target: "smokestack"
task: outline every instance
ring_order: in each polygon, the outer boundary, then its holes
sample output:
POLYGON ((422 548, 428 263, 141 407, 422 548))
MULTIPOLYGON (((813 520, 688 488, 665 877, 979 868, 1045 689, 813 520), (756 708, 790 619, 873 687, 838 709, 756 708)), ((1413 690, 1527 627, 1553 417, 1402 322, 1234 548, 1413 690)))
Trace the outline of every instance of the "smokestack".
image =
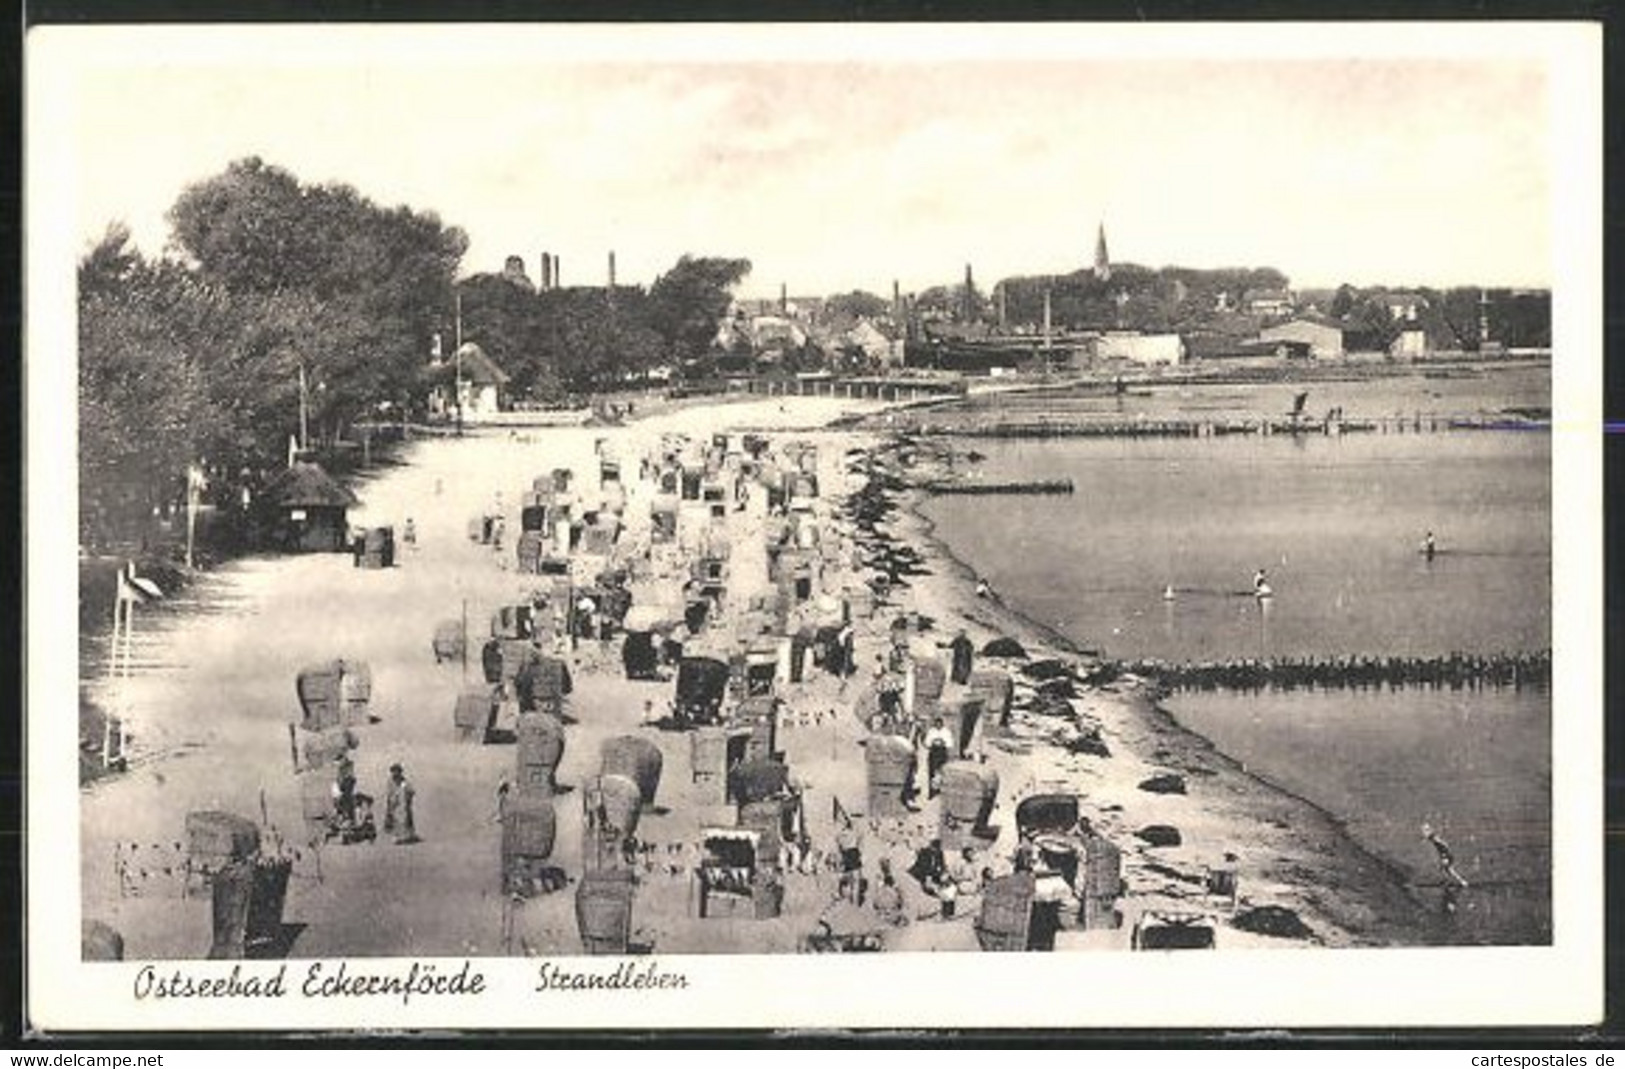
POLYGON ((608 285, 610 289, 614 289, 616 285, 616 260, 615 253, 612 249, 608 254, 608 285))
POLYGON ((962 316, 967 322, 972 318, 973 310, 973 294, 974 284, 971 264, 967 263, 965 267, 965 290, 962 308, 962 316))
POLYGON ((540 279, 540 289, 545 292, 551 288, 551 255, 545 251, 541 254, 539 271, 540 279))
POLYGON ((781 290, 779 302, 781 315, 787 314, 788 310, 787 289, 787 285, 781 282, 781 290))
POLYGON ((562 274, 561 267, 562 258, 555 254, 553 258, 553 278, 552 282, 554 289, 561 288, 561 278, 562 274))
POLYGON ((1052 312, 1051 305, 1051 290, 1046 287, 1044 294, 1043 325, 1044 348, 1048 350, 1051 345, 1052 312))

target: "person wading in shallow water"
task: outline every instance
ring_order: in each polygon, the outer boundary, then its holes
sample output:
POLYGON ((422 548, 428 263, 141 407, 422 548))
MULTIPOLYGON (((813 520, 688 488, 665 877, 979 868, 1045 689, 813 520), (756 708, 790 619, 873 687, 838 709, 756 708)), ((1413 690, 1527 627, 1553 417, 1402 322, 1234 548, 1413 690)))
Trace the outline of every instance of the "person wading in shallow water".
POLYGON ((1429 824, 1425 823, 1420 827, 1423 838, 1430 842, 1435 849, 1441 874, 1452 884, 1460 888, 1468 887, 1468 881, 1455 869, 1453 855, 1448 845, 1429 824))

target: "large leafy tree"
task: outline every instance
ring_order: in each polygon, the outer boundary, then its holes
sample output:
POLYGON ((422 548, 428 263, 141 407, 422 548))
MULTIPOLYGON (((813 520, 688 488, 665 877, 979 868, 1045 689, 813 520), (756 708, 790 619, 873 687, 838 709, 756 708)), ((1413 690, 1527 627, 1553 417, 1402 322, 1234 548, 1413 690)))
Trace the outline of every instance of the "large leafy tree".
POLYGON ((699 364, 709 356, 720 325, 731 303, 731 290, 751 271, 749 260, 683 255, 673 267, 654 282, 648 296, 647 324, 664 340, 667 350, 676 361, 685 364, 699 364))
MULTIPOLYGON (((326 440, 342 435, 349 423, 381 401, 396 401, 415 387, 431 334, 444 317, 452 280, 468 243, 460 230, 442 225, 436 216, 402 207, 382 208, 344 184, 306 186, 287 172, 249 157, 186 189, 169 212, 175 245, 191 264, 199 281, 249 303, 243 345, 216 356, 224 382, 240 379, 261 386, 258 373, 305 370, 312 403, 313 431, 326 440)), ((281 409, 285 391, 275 389, 267 400, 281 409)))
POLYGON ((875 294, 860 290, 854 290, 848 293, 840 294, 831 297, 825 302, 824 313, 827 317, 837 320, 877 319, 888 315, 891 310, 891 303, 875 294))
POLYGON ((168 265, 148 264, 129 243, 129 230, 115 225, 79 266, 78 367, 79 457, 82 519, 97 535, 107 535, 105 528, 144 514, 171 496, 176 480, 221 437, 228 419, 215 402, 199 352, 223 335, 230 318, 224 305, 185 272, 168 265))

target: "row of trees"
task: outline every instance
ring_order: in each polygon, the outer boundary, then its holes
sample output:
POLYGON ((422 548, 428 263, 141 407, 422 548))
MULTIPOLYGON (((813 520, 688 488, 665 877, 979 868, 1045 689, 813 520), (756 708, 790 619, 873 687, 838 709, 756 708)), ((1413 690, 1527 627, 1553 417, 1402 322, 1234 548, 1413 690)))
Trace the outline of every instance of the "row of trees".
POLYGON ((81 506, 86 522, 95 527, 146 514, 183 491, 188 465, 203 462, 218 487, 277 464, 299 422, 302 381, 312 440, 332 441, 358 418, 382 406, 408 405, 425 359, 425 341, 449 301, 450 287, 467 244, 464 234, 427 213, 379 207, 345 185, 302 185, 292 174, 249 157, 184 190, 169 211, 170 254, 149 260, 132 245, 128 229, 116 223, 82 260, 78 271, 81 506))
MULTIPOLYGON (((1477 351, 1485 341, 1507 348, 1546 348, 1551 346, 1551 304, 1549 292, 1463 287, 1436 289, 1425 287, 1410 292, 1420 299, 1420 317, 1431 338, 1437 338, 1440 345, 1464 351, 1477 351)), ((1402 326, 1392 316, 1389 303, 1390 290, 1382 287, 1357 288, 1344 283, 1333 294, 1326 309, 1331 315, 1370 329, 1377 335, 1392 339, 1402 326)))
POLYGON ((230 492, 280 467, 304 406, 312 446, 332 444, 362 418, 413 414, 422 408, 437 376, 429 361, 432 338, 454 335, 458 292, 464 296, 466 323, 530 395, 542 400, 620 380, 629 371, 701 359, 729 302, 728 289, 750 269, 746 261, 685 258, 647 292, 636 288, 528 293, 489 275, 455 283, 468 238, 432 213, 380 206, 344 184, 309 184, 257 158, 246 158, 183 191, 169 211, 171 244, 163 257, 146 257, 132 243, 129 229, 116 223, 78 264, 78 378, 81 515, 90 542, 123 534, 131 521, 181 497, 189 465, 203 463, 217 491, 230 492))
POLYGON ((1051 324, 1057 329, 1101 329, 1128 328, 1152 331, 1175 330, 1214 311, 1224 293, 1235 304, 1247 292, 1286 289, 1287 276, 1273 268, 1200 269, 1173 267, 1154 269, 1132 264, 1113 265, 1109 279, 1098 278, 1092 269, 1051 276, 1017 276, 1002 280, 991 295, 965 285, 933 287, 922 292, 913 302, 914 313, 924 319, 945 318, 992 324, 1002 318, 1007 328, 1042 326, 1045 295, 1049 295, 1051 324))
POLYGON ((476 342, 512 377, 510 388, 519 396, 544 403, 575 394, 611 388, 662 367, 677 367, 691 374, 708 374, 716 358, 712 347, 731 300, 731 289, 750 272, 749 260, 684 256, 646 290, 640 286, 591 287, 533 290, 526 281, 504 273, 477 274, 459 284, 462 338, 476 342))
MULTIPOLYGON (((973 334, 1003 320, 1007 329, 1034 328, 1043 323, 1045 295, 1049 296, 1051 325, 1056 329, 1133 329, 1146 331, 1245 328, 1249 322, 1221 309, 1242 310, 1247 294, 1286 291, 1289 279, 1280 271, 1270 267, 1203 270, 1177 267, 1154 269, 1125 263, 1112 266, 1110 277, 1103 280, 1087 269, 1064 275, 1007 278, 990 295, 965 284, 928 288, 911 301, 911 316, 927 325, 927 333, 973 334)), ((1509 348, 1550 346, 1550 295, 1542 291, 1485 290, 1475 287, 1403 291, 1418 298, 1418 313, 1435 347, 1478 350, 1485 329, 1490 341, 1509 348)), ((1315 311, 1339 321, 1383 348, 1393 341, 1404 325, 1392 316, 1390 296, 1396 292, 1385 287, 1357 288, 1346 284, 1311 302, 1300 302, 1297 312, 1315 311)))

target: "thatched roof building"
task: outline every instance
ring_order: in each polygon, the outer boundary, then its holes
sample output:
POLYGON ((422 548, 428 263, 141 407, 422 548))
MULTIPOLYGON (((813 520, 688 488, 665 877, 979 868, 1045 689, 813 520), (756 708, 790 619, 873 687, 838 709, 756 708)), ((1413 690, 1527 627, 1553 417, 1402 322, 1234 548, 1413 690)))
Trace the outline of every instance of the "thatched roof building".
POLYGON ((359 501, 355 494, 325 472, 321 466, 313 462, 298 461, 272 480, 262 493, 262 500, 279 508, 292 508, 333 507, 345 509, 357 506, 359 501))
POLYGON ((348 544, 347 510, 359 504, 357 497, 314 462, 296 462, 267 485, 260 497, 261 506, 271 514, 268 518, 272 544, 289 551, 326 552, 344 550, 348 544))

